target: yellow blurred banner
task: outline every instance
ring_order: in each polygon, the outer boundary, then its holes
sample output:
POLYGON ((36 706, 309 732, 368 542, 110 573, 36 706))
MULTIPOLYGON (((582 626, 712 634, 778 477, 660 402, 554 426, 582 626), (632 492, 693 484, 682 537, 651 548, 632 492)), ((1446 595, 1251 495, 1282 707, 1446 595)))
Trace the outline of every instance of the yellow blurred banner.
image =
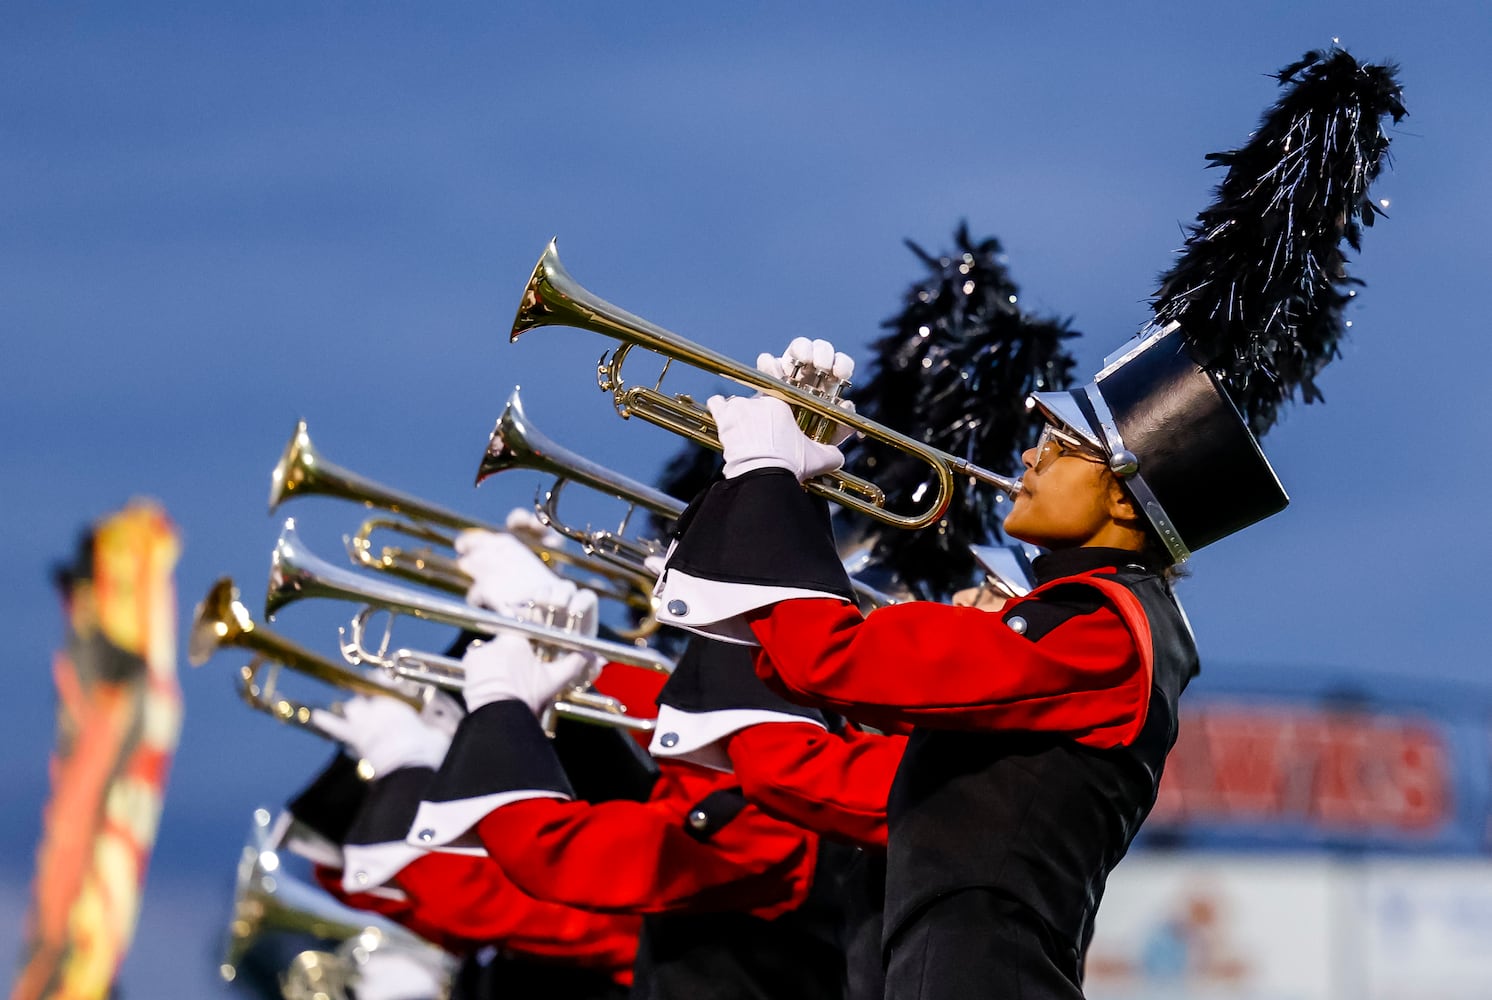
POLYGON ((58 737, 50 768, 53 795, 45 810, 24 956, 11 1000, 104 1000, 133 937, 148 860, 155 838, 168 773, 181 725, 181 695, 176 673, 177 616, 173 572, 180 550, 177 533, 163 510, 153 503, 137 501, 97 524, 81 546, 77 561, 57 574, 67 625, 65 644, 52 664, 58 693, 58 737))

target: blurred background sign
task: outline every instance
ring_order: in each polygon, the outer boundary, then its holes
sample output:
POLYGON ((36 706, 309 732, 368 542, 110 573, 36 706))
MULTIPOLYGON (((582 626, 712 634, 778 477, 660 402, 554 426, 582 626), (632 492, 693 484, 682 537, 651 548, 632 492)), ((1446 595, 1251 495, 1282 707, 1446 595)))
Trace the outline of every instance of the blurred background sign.
POLYGON ((98 523, 82 542, 76 560, 57 573, 67 626, 64 644, 53 660, 58 699, 57 738, 51 762, 52 794, 45 811, 24 954, 12 1000, 88 1000, 110 996, 116 973, 133 937, 146 870, 160 814, 167 773, 180 729, 181 701, 174 662, 177 618, 172 574, 180 551, 176 532, 163 511, 151 503, 137 502, 98 523))
POLYGON ((1294 690, 1285 679, 1256 678, 1255 685, 1275 685, 1270 693, 1207 684, 1205 672, 1196 697, 1188 696, 1186 719, 1167 767, 1156 806, 1141 834, 1153 846, 1362 850, 1465 854, 1486 852, 1492 805, 1488 766, 1492 735, 1482 698, 1466 699, 1454 688, 1406 690, 1403 684, 1353 677, 1349 688, 1318 685, 1315 691, 1294 690))

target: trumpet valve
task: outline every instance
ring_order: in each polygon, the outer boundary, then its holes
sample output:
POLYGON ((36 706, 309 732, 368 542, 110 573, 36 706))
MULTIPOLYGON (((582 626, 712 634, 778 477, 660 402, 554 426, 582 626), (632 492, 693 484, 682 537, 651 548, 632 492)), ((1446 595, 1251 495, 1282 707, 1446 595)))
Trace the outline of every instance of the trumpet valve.
POLYGON ((603 391, 610 392, 615 391, 619 383, 611 351, 607 350, 601 355, 597 367, 597 375, 598 387, 603 391))

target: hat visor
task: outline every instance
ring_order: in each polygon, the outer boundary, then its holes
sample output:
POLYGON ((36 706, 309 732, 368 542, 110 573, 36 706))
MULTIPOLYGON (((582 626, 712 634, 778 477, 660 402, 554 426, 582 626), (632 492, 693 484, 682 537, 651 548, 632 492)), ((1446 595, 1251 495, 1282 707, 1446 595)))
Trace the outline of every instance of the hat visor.
POLYGON ((1082 390, 1031 393, 1028 397, 1028 406, 1039 410, 1046 420, 1074 434, 1098 453, 1105 455, 1109 453, 1099 429, 1095 427, 1085 408, 1078 403, 1078 395, 1082 390))

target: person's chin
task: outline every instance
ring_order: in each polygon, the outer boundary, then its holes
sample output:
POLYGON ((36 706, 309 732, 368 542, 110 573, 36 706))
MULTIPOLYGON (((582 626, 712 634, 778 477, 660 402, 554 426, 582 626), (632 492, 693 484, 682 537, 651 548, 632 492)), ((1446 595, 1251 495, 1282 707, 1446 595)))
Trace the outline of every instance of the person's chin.
POLYGON ((1021 541, 1039 545, 1042 544, 1035 538, 1031 537, 1030 526, 1026 524, 1026 519, 1014 510, 1002 522, 1002 530, 1007 536, 1021 541))

